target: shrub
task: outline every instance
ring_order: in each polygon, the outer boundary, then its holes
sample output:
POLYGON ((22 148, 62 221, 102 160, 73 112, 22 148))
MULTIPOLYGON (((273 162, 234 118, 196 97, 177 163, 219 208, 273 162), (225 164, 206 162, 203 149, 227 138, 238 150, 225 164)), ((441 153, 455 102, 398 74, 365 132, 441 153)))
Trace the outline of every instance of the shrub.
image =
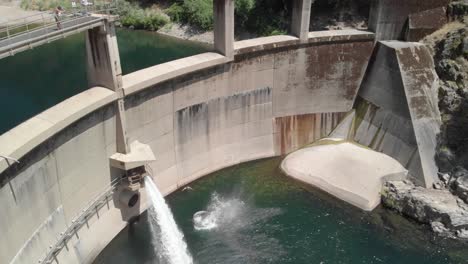
POLYGON ((201 29, 208 30, 213 28, 213 0, 184 0, 183 5, 186 14, 185 18, 188 23, 195 25, 201 28, 201 29))
POLYGON ((123 26, 129 27, 133 27, 136 29, 144 29, 153 31, 157 30, 162 27, 169 22, 169 19, 163 14, 160 11, 152 9, 144 9, 134 6, 134 7, 126 10, 122 12, 121 17, 121 22, 123 26))
POLYGON ((51 11, 58 6, 60 6, 67 10, 71 10, 71 1, 69 0, 22 0, 20 4, 20 7, 26 10, 50 11, 51 11))
POLYGON ((184 8, 181 4, 177 3, 173 3, 169 8, 165 10, 166 14, 170 17, 172 21, 177 22, 184 22, 186 19, 186 14, 184 8))
POLYGON ((251 12, 254 8, 256 3, 256 0, 236 0, 235 3, 235 20, 237 24, 237 26, 243 27, 250 16, 252 15, 251 12))

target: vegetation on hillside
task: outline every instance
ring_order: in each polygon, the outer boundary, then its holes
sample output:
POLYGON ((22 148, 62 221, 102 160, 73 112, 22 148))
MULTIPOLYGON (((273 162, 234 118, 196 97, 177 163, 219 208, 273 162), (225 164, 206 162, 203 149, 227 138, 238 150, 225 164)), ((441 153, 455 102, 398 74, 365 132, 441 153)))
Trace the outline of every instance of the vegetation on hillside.
MULTIPOLYGON (((171 22, 189 25, 203 31, 213 30, 213 0, 114 0, 118 2, 117 12, 121 18, 122 25, 136 29, 157 30, 171 22)), ((235 25, 237 34, 247 33, 251 35, 262 36, 285 34, 289 29, 292 12, 292 0, 235 0, 235 25)), ((312 15, 314 19, 311 27, 315 30, 325 29, 330 25, 354 24, 361 23, 368 11, 369 0, 315 0, 312 15), (343 24, 342 20, 349 20, 343 24)), ((51 10, 59 5, 67 10, 71 10, 71 0, 21 0, 23 9, 42 10, 51 10)), ((88 0, 93 3, 98 0, 88 0)), ((76 0, 78 5, 80 0, 76 0)))
POLYGON ((118 13, 120 17, 120 20, 123 26, 132 28, 137 29, 142 29, 154 31, 157 30, 165 25, 170 22, 170 18, 161 10, 157 8, 153 8, 149 7, 145 8, 140 6, 138 3, 125 1, 126 0, 118 0, 118 13))
MULTIPOLYGON (((289 23, 288 17, 290 17, 290 1, 282 0, 235 0, 235 19, 237 28, 252 32, 261 35, 271 35, 285 32, 289 23)), ((164 11, 171 17, 171 21, 190 24, 204 30, 211 30, 213 26, 213 0, 174 0, 172 5, 164 11)))
MULTIPOLYGON (((151 1, 139 0, 117 0, 118 4, 118 8, 117 12, 120 16, 122 25, 136 29, 157 30, 170 22, 174 22, 184 24, 188 24, 202 30, 212 30, 213 26, 213 0, 155 0, 151 1)), ((290 1, 286 0, 235 0, 235 15, 236 27, 259 35, 267 35, 285 33, 289 23, 290 13, 290 1)), ((56 6, 61 6, 67 10, 71 10, 71 0, 22 0, 21 7, 28 10, 38 10, 42 11, 53 10, 56 6)))
POLYGON ((455 173, 462 167, 468 171, 468 62, 468 3, 465 1, 453 1, 449 6, 449 12, 451 23, 446 25, 441 29, 426 37, 422 42, 429 46, 433 52, 435 68, 439 78, 440 87, 438 96, 439 100, 439 109, 441 113, 442 121, 441 132, 438 138, 438 145, 436 158, 440 171, 444 173, 455 173))

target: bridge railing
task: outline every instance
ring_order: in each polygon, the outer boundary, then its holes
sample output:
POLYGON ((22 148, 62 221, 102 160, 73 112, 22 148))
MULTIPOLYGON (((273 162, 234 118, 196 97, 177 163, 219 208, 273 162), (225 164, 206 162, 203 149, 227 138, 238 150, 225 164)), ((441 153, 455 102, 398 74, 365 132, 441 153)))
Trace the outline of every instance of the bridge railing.
POLYGON ((58 27, 58 23, 63 27, 67 25, 78 21, 91 14, 96 14, 111 15, 118 9, 115 1, 108 3, 104 3, 97 5, 89 5, 78 8, 74 8, 71 10, 66 10, 62 13, 58 22, 56 22, 54 18, 54 13, 51 11, 38 13, 33 15, 7 21, 3 23, 0 23, 0 41, 4 41, 22 35, 27 35, 33 32, 41 30, 49 29, 54 27, 58 27))

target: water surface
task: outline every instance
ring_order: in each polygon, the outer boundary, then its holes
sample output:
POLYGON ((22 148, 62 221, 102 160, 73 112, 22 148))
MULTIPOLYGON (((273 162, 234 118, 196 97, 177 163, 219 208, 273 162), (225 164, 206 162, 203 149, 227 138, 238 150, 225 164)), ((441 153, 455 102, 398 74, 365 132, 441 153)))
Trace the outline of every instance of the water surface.
MULTIPOLYGON (((467 247, 452 241, 434 237, 425 226, 417 225, 392 212, 379 208, 371 213, 367 213, 336 200, 316 190, 286 177, 278 170, 280 158, 273 158, 244 164, 213 173, 190 185, 193 190, 175 192, 166 198, 174 214, 175 219, 184 234, 190 251, 196 263, 202 264, 219 263, 284 263, 299 264, 317 263, 348 264, 359 263, 418 264, 441 264, 468 263, 467 247), (194 226, 193 215, 200 211, 215 212, 216 218, 215 225, 194 226)), ((147 215, 143 214, 139 222, 123 230, 98 257, 95 264, 158 263, 151 242, 147 215)))
MULTIPOLYGON (((87 89, 85 35, 81 33, 15 55, 0 60, 0 103, 1 107, 0 116, 0 134, 2 134, 20 123, 62 101, 87 89)), ((117 34, 123 74, 129 73, 150 66, 208 51, 210 47, 202 44, 173 38, 150 32, 118 29, 117 34)))

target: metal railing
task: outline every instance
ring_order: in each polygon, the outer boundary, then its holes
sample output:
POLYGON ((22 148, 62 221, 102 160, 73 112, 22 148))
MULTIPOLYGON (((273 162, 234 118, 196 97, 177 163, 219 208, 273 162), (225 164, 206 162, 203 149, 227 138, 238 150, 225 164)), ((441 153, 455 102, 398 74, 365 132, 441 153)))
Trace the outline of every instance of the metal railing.
MULTIPOLYGON (((84 20, 83 17, 88 17, 92 14, 113 15, 118 5, 114 2, 105 2, 101 4, 81 6, 80 8, 72 8, 72 10, 64 10, 59 18, 59 21, 55 21, 54 14, 53 12, 43 12, 28 16, 16 19, 12 19, 2 23, 0 23, 0 43, 6 43, 7 46, 15 43, 15 38, 21 36, 25 36, 25 39, 31 39, 37 36, 42 29, 44 35, 54 32, 60 32, 66 29, 68 25, 79 24, 79 20, 84 20)), ((23 37, 21 41, 25 41, 23 37)))
POLYGON ((114 192, 123 179, 119 177, 120 178, 115 179, 107 186, 96 195, 85 207, 72 221, 70 226, 65 231, 61 233, 59 238, 54 245, 50 246, 48 251, 43 259, 39 260, 39 263, 46 264, 58 263, 57 256, 63 248, 69 249, 68 242, 75 236, 78 240, 79 238, 78 232, 85 224, 89 229, 89 225, 88 221, 94 216, 100 217, 99 212, 105 205, 109 211, 110 207, 109 203, 113 198, 114 192))

